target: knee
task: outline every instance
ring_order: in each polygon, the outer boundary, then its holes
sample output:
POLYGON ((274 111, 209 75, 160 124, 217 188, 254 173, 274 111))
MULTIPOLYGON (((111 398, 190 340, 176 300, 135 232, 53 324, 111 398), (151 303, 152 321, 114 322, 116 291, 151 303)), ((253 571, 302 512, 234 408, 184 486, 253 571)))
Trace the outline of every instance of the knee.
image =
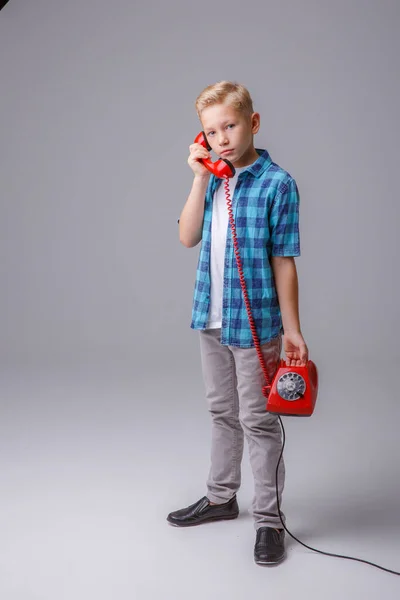
POLYGON ((281 432, 277 416, 267 412, 265 408, 251 411, 248 410, 240 409, 239 414, 239 420, 242 427, 246 432, 256 434, 261 434, 263 435, 268 434, 272 436, 281 434, 281 432))
POLYGON ((225 421, 229 420, 234 421, 238 421, 238 412, 235 408, 232 402, 228 402, 225 398, 219 397, 215 397, 207 400, 208 410, 213 419, 218 420, 225 421))

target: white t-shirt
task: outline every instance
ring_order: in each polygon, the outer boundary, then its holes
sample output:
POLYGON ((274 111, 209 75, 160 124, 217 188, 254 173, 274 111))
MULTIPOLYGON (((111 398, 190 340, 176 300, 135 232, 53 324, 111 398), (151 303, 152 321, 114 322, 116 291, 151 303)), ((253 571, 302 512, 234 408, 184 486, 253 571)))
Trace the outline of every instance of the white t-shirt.
MULTIPOLYGON (((210 277, 211 281, 210 304, 208 320, 206 328, 220 328, 222 321, 222 308, 224 265, 227 231, 231 236, 231 231, 229 223, 229 217, 226 199, 224 182, 222 182, 214 194, 212 212, 211 235, 210 264, 210 277)), ((239 173, 249 167, 235 168, 235 175, 227 181, 229 181, 230 196, 232 200, 239 173)))

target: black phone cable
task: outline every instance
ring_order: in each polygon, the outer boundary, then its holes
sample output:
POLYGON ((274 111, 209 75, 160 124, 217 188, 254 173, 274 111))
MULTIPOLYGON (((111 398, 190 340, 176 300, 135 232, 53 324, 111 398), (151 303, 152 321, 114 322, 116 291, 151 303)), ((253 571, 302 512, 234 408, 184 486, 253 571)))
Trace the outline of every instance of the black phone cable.
POLYGON ((279 516, 283 527, 288 534, 295 540, 303 546, 313 551, 324 555, 351 560, 362 562, 392 574, 400 576, 400 572, 395 571, 381 566, 369 561, 362 559, 349 556, 341 555, 327 552, 316 549, 302 542, 291 533, 287 528, 284 523, 282 518, 282 514, 280 508, 278 486, 278 475, 279 465, 282 457, 285 444, 285 430, 280 416, 278 416, 282 431, 282 447, 280 455, 278 461, 276 469, 276 478, 275 482, 276 486, 276 493, 279 516))

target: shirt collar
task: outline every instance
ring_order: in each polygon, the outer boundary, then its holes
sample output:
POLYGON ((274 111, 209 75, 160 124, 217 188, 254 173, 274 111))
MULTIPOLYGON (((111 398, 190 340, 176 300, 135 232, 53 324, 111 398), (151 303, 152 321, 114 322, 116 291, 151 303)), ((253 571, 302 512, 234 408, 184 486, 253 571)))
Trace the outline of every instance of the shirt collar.
POLYGON ((255 148, 256 152, 259 154, 259 158, 251 165, 246 170, 254 176, 259 178, 271 164, 272 160, 267 150, 255 148))
MULTIPOLYGON (((249 172, 255 177, 259 178, 269 167, 272 163, 272 160, 267 150, 255 148, 256 152, 259 154, 259 158, 255 162, 250 165, 243 171, 241 173, 249 172)), ((219 186, 223 180, 219 178, 212 174, 211 179, 212 179, 211 183, 210 194, 212 195, 219 187, 219 186)))

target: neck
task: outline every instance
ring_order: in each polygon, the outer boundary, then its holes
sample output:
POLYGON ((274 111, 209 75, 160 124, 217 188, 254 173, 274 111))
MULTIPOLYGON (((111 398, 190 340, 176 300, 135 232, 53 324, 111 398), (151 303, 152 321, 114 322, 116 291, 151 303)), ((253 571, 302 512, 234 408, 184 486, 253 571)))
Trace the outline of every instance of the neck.
POLYGON ((252 147, 248 149, 244 155, 237 161, 233 165, 238 168, 247 166, 255 162, 259 157, 259 156, 254 147, 252 145, 252 147))

